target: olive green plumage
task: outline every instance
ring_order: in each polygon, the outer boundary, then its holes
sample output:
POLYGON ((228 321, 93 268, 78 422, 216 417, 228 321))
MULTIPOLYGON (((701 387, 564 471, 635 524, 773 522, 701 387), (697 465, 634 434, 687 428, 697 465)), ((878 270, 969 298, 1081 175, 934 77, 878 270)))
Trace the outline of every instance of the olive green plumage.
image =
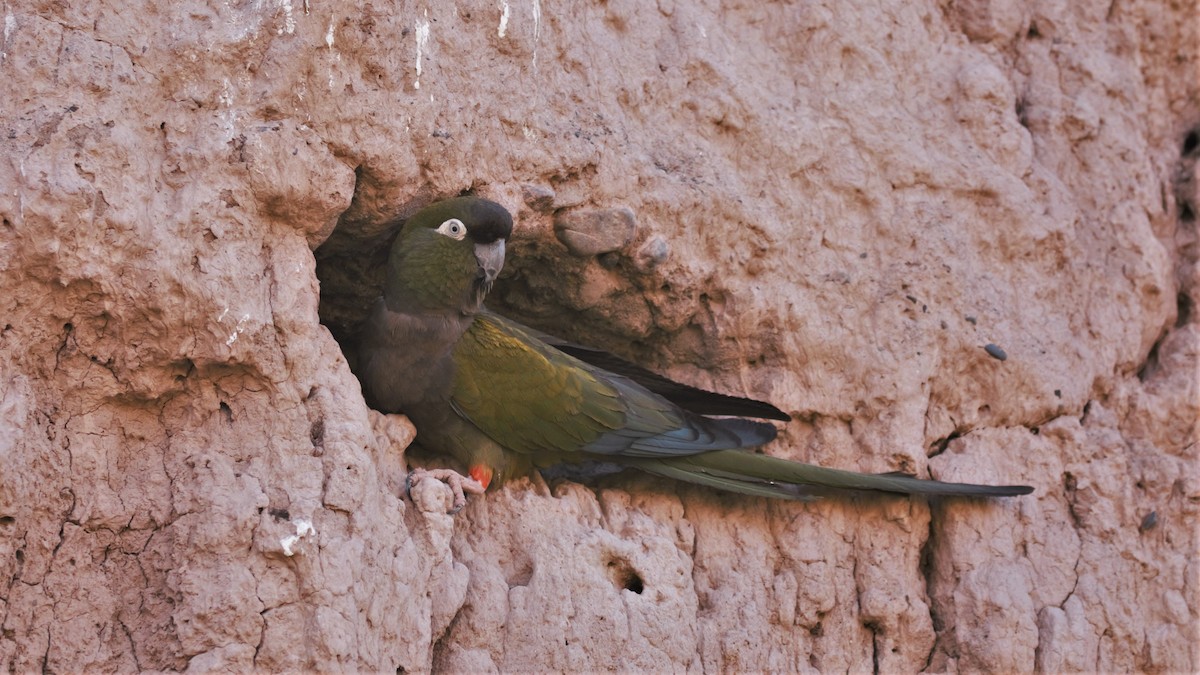
POLYGON ((655 474, 745 494, 796 499, 845 489, 945 495, 996 496, 1027 494, 1032 488, 946 483, 893 474, 871 475, 818 467, 745 451, 774 439, 776 430, 770 423, 714 415, 734 415, 786 420, 788 416, 770 404, 706 392, 661 377, 604 352, 552 338, 483 309, 482 302, 503 264, 504 246, 512 228, 511 216, 499 204, 469 196, 433 204, 408 220, 391 249, 386 286, 363 330, 358 371, 369 403, 384 412, 404 412, 414 421, 422 446, 455 456, 484 484, 559 464, 599 463, 633 467, 655 474))

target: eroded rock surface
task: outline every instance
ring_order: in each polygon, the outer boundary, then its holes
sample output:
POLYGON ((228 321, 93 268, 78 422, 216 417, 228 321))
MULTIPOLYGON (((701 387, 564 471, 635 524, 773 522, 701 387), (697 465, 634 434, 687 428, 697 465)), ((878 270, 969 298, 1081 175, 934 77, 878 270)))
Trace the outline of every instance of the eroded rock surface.
POLYGON ((7 670, 197 669, 526 670, 1197 670, 1197 420, 1200 410, 1196 161, 1200 147, 1196 6, 1189 3, 1004 2, 751 4, 472 2, 423 4, 10 2, 0 9, 0 664, 7 670), (367 410, 352 371, 354 328, 376 292, 388 238, 414 208, 471 189, 508 205, 519 222, 492 305, 543 329, 610 349, 694 385, 771 400, 797 418, 766 451, 831 466, 1037 486, 1034 496, 983 503, 872 498, 777 504, 622 474, 591 485, 523 480, 445 516, 448 495, 431 483, 402 500, 411 424, 367 410), (568 215, 615 213, 613 231, 568 215))

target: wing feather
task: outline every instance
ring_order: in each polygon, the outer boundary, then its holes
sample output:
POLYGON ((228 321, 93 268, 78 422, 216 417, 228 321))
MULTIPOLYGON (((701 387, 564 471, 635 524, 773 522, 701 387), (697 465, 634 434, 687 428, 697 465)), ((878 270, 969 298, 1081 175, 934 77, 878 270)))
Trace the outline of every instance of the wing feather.
POLYGON ((677 456, 763 443, 774 436, 774 428, 767 424, 733 420, 709 419, 683 410, 670 401, 627 378, 593 366, 542 342, 538 334, 516 323, 490 313, 480 313, 454 349, 455 372, 452 403, 456 411, 501 445, 513 451, 528 453, 582 453, 639 457, 677 456))

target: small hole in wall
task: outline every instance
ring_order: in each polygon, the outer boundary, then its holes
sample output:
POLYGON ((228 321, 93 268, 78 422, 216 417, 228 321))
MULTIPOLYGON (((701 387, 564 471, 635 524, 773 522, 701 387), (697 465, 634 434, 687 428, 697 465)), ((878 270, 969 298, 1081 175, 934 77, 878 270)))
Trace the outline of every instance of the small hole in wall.
POLYGON ((624 583, 624 588, 637 594, 642 594, 644 589, 644 583, 640 576, 635 573, 631 573, 624 583))
POLYGON ((313 422, 310 428, 310 442, 314 448, 323 448, 325 431, 325 425, 324 420, 319 418, 313 422))
POLYGON ((952 441, 963 436, 958 430, 952 432, 947 436, 941 439, 935 440, 927 454, 928 457, 934 457, 944 452, 952 441))
POLYGON ((1175 325, 1178 328, 1182 327, 1188 323, 1191 317, 1192 307, 1192 302, 1190 297, 1187 293, 1181 292, 1177 294, 1177 317, 1175 325))
POLYGON ((1195 213, 1190 202, 1185 200, 1180 202, 1179 209, 1179 217, 1181 222, 1188 223, 1195 221, 1195 213))
POLYGON ((1187 155, 1195 151, 1200 145, 1200 131, 1196 130, 1192 130, 1187 133, 1184 139, 1182 147, 1182 154, 1187 155))
POLYGON ((1136 374, 1140 382, 1145 382, 1151 378, 1158 370, 1159 362, 1159 348, 1163 338, 1161 338, 1153 344, 1145 360, 1139 368, 1136 374))
POLYGON ((631 591, 636 594, 642 594, 644 590, 644 582, 642 578, 627 560, 617 557, 610 557, 606 563, 606 567, 611 580, 617 588, 631 591))

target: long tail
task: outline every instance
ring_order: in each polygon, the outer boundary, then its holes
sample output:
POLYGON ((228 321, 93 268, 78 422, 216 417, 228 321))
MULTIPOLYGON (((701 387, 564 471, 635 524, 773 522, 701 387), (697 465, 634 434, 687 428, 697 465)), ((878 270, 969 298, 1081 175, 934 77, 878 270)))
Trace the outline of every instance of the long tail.
POLYGON ((1019 485, 995 486, 925 480, 902 474, 867 474, 821 467, 739 450, 723 450, 688 456, 664 458, 623 458, 624 463, 654 474, 738 493, 759 496, 802 500, 847 490, 946 496, 989 497, 1016 496, 1032 493, 1033 487, 1019 485))

